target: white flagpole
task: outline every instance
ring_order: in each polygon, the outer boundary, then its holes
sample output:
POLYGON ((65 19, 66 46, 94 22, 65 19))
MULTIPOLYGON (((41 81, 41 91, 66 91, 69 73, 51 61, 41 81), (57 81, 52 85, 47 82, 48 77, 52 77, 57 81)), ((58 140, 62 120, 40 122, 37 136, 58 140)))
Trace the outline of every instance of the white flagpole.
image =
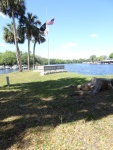
MULTIPOLYGON (((49 35, 47 35, 48 37, 48 65, 50 65, 50 61, 49 54, 49 35)), ((46 9, 46 22, 48 18, 47 17, 47 6, 46 9)))
POLYGON ((49 53, 49 34, 48 37, 48 65, 50 65, 49 53))

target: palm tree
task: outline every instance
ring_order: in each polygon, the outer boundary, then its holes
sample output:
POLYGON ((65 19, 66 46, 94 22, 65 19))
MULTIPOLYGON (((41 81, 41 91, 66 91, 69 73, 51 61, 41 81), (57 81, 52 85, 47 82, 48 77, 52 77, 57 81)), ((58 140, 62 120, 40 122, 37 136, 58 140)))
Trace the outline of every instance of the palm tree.
POLYGON ((14 44, 15 42, 14 41, 14 37, 12 24, 7 24, 7 27, 4 27, 4 32, 3 37, 6 43, 14 44))
POLYGON ((19 19, 21 20, 19 22, 22 29, 23 29, 25 34, 28 41, 28 70, 30 70, 30 43, 32 36, 33 33, 37 25, 41 25, 41 23, 38 19, 37 21, 37 17, 35 14, 33 17, 32 13, 27 13, 27 16, 25 16, 19 19))
MULTIPOLYGON (((4 32, 3 37, 6 43, 14 44, 15 43, 13 29, 13 23, 9 24, 7 24, 7 27, 4 27, 4 32)), ((24 43, 25 38, 23 32, 23 31, 20 27, 19 25, 17 28, 17 39, 18 43, 24 43)))
POLYGON ((33 69, 35 69, 35 48, 37 43, 39 44, 42 43, 43 43, 47 40, 43 37, 44 35, 44 33, 39 30, 40 29, 36 27, 35 29, 34 27, 34 30, 32 34, 32 35, 34 39, 33 40, 34 44, 33 49, 33 69))
POLYGON ((21 63, 20 58, 20 53, 18 45, 17 34, 15 20, 15 18, 19 18, 19 17, 24 15, 25 13, 25 5, 24 0, 0 0, 0 11, 6 15, 7 15, 11 18, 12 18, 13 25, 14 41, 16 48, 17 62, 19 67, 19 71, 22 71, 21 63))

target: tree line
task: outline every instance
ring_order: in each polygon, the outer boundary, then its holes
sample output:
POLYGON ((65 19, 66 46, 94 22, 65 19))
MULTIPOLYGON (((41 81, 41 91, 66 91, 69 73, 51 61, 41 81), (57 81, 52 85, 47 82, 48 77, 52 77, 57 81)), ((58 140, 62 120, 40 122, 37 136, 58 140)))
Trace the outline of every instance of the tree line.
MULTIPOLYGON (((87 59, 80 58, 80 59, 65 60, 61 59, 50 59, 50 64, 63 64, 76 63, 91 62, 99 62, 106 59, 113 59, 113 54, 112 52, 109 56, 109 57, 102 55, 104 56, 101 56, 97 57, 96 55, 92 55, 87 59)), ((16 53, 17 52, 8 51, 4 51, 6 52, 0 53, 0 65, 8 65, 13 66, 11 65, 17 64, 16 53)), ((40 56, 35 55, 34 60, 36 65, 47 65, 48 63, 48 59, 40 56)), ((28 61, 28 54, 29 53, 20 51, 21 61, 22 65, 25 65, 23 64, 27 65, 28 61)), ((33 54, 30 54, 30 63, 33 67, 33 54)))
MULTIPOLYGON (((17 52, 7 51, 6 52, 0 53, 0 65, 5 65, 6 66, 7 65, 12 66, 17 64, 16 53, 17 52)), ((35 56, 35 58, 34 58, 37 65, 46 65, 48 62, 49 61, 45 58, 39 56, 35 56)), ((20 52, 21 58, 20 56, 21 60, 21 64, 23 65, 27 65, 28 61, 28 53, 26 52, 21 52, 23 51, 20 52)), ((34 55, 30 54, 30 63, 33 67, 33 56, 34 55)))

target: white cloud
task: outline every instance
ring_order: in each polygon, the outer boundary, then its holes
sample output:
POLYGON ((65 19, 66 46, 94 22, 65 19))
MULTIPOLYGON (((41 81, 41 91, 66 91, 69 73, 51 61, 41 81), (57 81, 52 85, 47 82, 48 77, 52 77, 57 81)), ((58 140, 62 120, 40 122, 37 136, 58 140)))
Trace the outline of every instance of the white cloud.
POLYGON ((91 37, 97 37, 97 34, 94 33, 89 36, 91 37))
POLYGON ((64 43, 62 44, 62 48, 69 48, 78 46, 78 44, 73 42, 68 42, 70 43, 64 43))
POLYGON ((6 45, 2 43, 0 43, 0 47, 5 47, 6 45))
POLYGON ((3 18, 7 18, 6 14, 5 16, 2 12, 0 12, 0 16, 3 18))

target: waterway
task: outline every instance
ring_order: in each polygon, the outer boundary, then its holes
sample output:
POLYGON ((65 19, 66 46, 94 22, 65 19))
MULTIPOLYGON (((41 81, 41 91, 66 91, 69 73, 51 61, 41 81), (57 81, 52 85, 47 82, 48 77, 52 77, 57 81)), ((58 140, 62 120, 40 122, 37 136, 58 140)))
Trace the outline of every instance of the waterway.
MULTIPOLYGON (((64 64, 65 68, 68 72, 72 72, 86 75, 92 75, 90 76, 95 75, 93 76, 100 75, 113 75, 113 64, 64 64)), ((9 69, 3 69, 5 70, 0 70, 0 75, 9 73, 14 72, 19 70, 9 69)))
POLYGON ((13 72, 17 72, 19 70, 17 69, 2 69, 4 70, 0 70, 0 75, 3 74, 7 74, 13 72))
POLYGON ((113 64, 65 64, 65 68, 67 71, 86 75, 92 75, 90 76, 95 75, 93 76, 100 75, 113 75, 113 64))

